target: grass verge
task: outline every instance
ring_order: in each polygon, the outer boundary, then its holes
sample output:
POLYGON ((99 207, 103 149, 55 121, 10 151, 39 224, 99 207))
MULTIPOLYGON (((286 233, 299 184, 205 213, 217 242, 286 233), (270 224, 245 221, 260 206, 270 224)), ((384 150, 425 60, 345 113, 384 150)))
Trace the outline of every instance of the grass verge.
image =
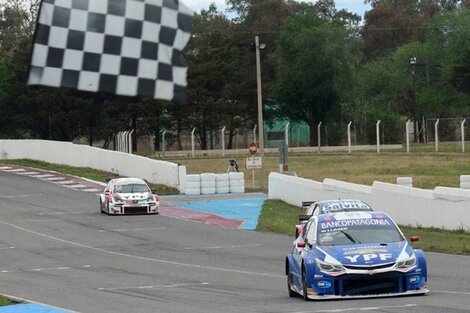
POLYGON ((7 298, 4 297, 0 295, 0 306, 10 305, 14 303, 12 302, 7 298))
MULTIPOLYGON (((470 233, 461 230, 455 231, 443 230, 435 228, 412 227, 406 226, 399 226, 407 238, 416 235, 420 237, 420 241, 415 243, 413 247, 429 252, 434 252, 454 254, 470 255, 470 233)), ((298 221, 298 215, 303 213, 303 210, 279 200, 267 200, 264 204, 258 223, 257 230, 271 232, 287 234, 294 236, 295 226, 298 221)))
MULTIPOLYGON (((0 164, 12 164, 16 165, 29 167, 34 168, 54 171, 65 174, 72 175, 89 179, 96 181, 106 183, 109 179, 121 177, 113 173, 97 170, 90 168, 73 167, 64 165, 52 164, 44 162, 31 160, 1 160, 0 164)), ((150 187, 159 195, 166 195, 177 194, 180 192, 175 188, 163 185, 149 184, 150 187)))

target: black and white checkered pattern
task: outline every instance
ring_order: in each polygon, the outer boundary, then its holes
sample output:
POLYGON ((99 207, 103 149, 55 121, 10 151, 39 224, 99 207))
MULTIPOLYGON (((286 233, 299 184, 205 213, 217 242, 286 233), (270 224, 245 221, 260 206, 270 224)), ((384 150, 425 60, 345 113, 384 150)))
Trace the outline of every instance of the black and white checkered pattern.
POLYGON ((35 37, 29 75, 28 84, 70 88, 93 92, 105 92, 127 96, 142 96, 183 102, 186 94, 186 83, 187 66, 181 52, 191 37, 191 30, 193 11, 177 0, 42 0, 35 37))

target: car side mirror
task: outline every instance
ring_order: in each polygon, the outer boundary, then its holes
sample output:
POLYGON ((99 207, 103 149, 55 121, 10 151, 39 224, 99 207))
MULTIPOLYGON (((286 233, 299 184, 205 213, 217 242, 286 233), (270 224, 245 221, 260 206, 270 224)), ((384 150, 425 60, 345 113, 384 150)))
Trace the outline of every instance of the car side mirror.
POLYGON ((419 236, 412 236, 410 239, 410 240, 412 243, 418 241, 419 241, 419 236))

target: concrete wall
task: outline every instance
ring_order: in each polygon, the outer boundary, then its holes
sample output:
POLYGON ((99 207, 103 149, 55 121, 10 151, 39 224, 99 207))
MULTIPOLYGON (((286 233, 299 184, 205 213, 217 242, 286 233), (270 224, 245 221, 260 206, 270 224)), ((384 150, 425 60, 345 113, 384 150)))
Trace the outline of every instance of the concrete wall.
POLYGON ((443 228, 452 230, 463 229, 470 231, 470 191, 465 189, 437 187, 433 190, 428 190, 379 182, 374 182, 372 186, 366 186, 329 179, 320 182, 273 172, 269 176, 269 198, 283 200, 293 205, 300 206, 302 201, 320 200, 346 198, 360 199, 370 204, 375 211, 383 211, 389 214, 397 223, 402 225, 443 228))
POLYGON ((146 158, 141 156, 97 148, 84 145, 78 145, 68 142, 40 140, 0 140, 0 159, 29 159, 77 167, 87 167, 126 176, 139 177, 155 184, 161 184, 177 188, 185 185, 179 180, 186 175, 184 166, 179 166, 174 163, 146 158), (180 175, 181 171, 185 172, 180 175))

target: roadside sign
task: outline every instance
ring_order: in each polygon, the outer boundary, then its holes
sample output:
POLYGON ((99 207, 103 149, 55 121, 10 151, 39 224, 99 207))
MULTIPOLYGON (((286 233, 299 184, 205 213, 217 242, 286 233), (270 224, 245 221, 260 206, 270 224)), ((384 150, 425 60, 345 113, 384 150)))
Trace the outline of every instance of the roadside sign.
POLYGON ((246 160, 246 168, 249 169, 258 169, 262 167, 262 161, 261 157, 247 157, 246 160))
POLYGON ((257 146, 255 142, 251 142, 249 146, 249 152, 253 155, 255 155, 257 151, 257 146))

